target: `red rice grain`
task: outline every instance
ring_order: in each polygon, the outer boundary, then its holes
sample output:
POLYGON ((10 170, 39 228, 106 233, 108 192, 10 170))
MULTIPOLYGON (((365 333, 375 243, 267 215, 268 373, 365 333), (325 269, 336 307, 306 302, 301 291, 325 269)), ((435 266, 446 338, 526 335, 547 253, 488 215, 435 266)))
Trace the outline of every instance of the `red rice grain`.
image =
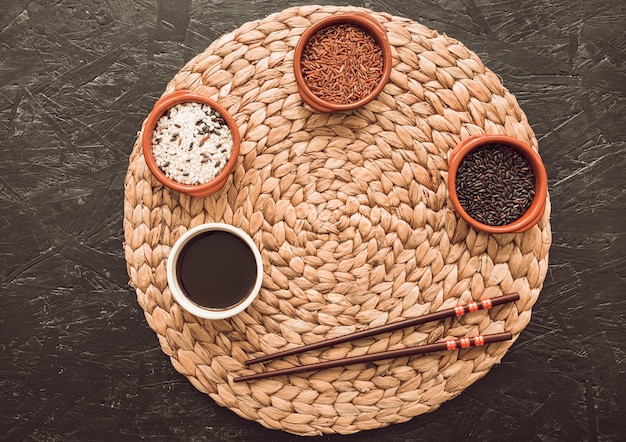
POLYGON ((302 54, 301 64, 304 80, 311 91, 321 99, 336 104, 346 104, 358 101, 366 97, 375 88, 382 78, 383 68, 383 54, 381 49, 370 35, 359 27, 349 24, 330 25, 315 33, 307 43, 302 54))

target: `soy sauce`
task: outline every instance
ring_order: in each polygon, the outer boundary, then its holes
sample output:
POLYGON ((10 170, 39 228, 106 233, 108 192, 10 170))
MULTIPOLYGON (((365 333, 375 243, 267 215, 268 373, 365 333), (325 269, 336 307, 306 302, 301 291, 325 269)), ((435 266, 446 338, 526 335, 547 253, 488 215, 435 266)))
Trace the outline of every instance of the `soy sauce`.
POLYGON ((247 244, 240 238, 228 232, 216 230, 202 233, 190 240, 183 249, 176 265, 179 284, 191 300, 203 307, 213 309, 225 309, 233 306, 245 299, 252 289, 256 278, 256 263, 254 254, 247 244))

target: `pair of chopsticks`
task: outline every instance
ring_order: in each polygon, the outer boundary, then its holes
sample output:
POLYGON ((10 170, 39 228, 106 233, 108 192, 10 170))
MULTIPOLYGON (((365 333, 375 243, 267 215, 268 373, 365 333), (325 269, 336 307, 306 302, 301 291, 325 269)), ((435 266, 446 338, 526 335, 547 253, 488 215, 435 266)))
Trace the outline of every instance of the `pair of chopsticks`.
MULTIPOLYGON (((446 350, 451 350, 500 342, 512 339, 512 334, 508 332, 500 333, 449 340, 442 342, 387 351, 321 362, 266 372, 257 373, 239 377, 233 379, 234 382, 240 382, 323 369, 408 356, 412 356, 446 350)), ((413 318, 400 321, 318 342, 249 360, 244 363, 248 365, 259 363, 334 345, 404 328, 418 325, 451 317, 457 317, 480 310, 489 309, 498 305, 516 301, 520 298, 518 293, 512 293, 494 298, 466 304, 413 318)))

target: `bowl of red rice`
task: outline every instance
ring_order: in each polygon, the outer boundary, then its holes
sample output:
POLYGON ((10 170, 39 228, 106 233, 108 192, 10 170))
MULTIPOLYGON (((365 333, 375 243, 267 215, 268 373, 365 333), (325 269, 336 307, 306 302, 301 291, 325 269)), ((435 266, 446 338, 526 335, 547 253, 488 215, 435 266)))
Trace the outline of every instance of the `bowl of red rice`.
POLYGON ((196 197, 202 197, 219 191, 226 183, 236 163, 240 146, 240 136, 237 125, 232 117, 221 105, 207 97, 188 91, 179 90, 163 96, 156 102, 145 123, 141 138, 143 155, 150 171, 161 183, 170 189, 196 197))
POLYGON ((370 14, 357 12, 332 15, 313 24, 302 34, 295 48, 294 59, 294 72, 299 92, 304 102, 317 111, 326 112, 349 110, 363 106, 376 98, 383 89, 388 81, 391 71, 391 52, 386 29, 370 14))

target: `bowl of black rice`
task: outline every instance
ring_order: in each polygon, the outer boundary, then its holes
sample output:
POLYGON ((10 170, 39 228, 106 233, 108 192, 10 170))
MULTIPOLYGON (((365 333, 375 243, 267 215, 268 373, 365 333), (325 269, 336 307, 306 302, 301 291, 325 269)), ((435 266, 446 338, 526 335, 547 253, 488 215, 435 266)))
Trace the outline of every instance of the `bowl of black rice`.
POLYGON ((468 138, 455 147, 449 156, 448 173, 448 189, 452 204, 458 215, 476 229, 490 233, 517 233, 526 231, 536 224, 544 214, 547 194, 547 174, 540 155, 527 144, 515 138, 502 135, 483 135, 468 138))

